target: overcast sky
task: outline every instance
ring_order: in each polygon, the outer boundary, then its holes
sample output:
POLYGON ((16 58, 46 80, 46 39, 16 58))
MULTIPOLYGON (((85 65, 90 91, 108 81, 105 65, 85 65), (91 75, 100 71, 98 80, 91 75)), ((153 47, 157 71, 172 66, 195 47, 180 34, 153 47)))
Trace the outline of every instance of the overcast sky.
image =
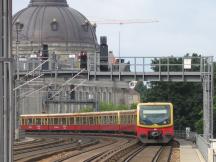
MULTIPOLYGON (((172 55, 177 56, 182 56, 187 53, 192 53, 194 52, 208 56, 216 56, 216 0, 138 0, 68 0, 69 6, 79 11, 86 16, 89 20, 106 19, 158 19, 160 23, 144 24, 116 25, 98 25, 97 30, 97 36, 106 35, 108 38, 109 50, 113 50, 118 57, 118 34, 120 30, 121 36, 121 56, 168 56, 172 55)), ((14 13, 27 6, 30 0, 13 0, 13 13, 14 13)))

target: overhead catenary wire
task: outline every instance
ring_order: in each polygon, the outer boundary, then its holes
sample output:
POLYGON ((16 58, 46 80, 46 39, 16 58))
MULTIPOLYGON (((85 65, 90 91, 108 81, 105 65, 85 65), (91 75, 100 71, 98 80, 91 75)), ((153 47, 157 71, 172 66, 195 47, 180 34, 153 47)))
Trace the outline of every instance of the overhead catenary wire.
POLYGON ((39 78, 45 74, 42 74, 28 81, 21 85, 20 85, 13 89, 13 91, 17 91, 15 90, 19 89, 24 86, 39 78))
POLYGON ((84 69, 83 69, 75 75, 70 79, 68 80, 63 84, 62 85, 60 89, 52 96, 49 98, 52 98, 59 94, 63 89, 64 86, 67 85, 67 84, 78 76, 84 71, 86 70, 84 69))
MULTIPOLYGON (((76 90, 76 88, 77 88, 83 84, 83 83, 87 81, 88 80, 83 80, 83 81, 73 88, 69 93, 70 93, 76 90)), ((63 91, 63 87, 61 90, 61 91, 56 92, 54 95, 47 99, 50 99, 54 97, 63 91)))

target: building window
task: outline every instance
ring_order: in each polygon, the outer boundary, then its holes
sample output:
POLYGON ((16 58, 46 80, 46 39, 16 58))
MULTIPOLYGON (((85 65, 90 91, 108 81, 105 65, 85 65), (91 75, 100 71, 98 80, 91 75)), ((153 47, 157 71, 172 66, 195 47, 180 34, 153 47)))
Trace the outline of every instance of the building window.
POLYGON ((54 20, 53 18, 53 21, 51 23, 51 30, 53 31, 57 31, 58 29, 59 24, 58 23, 55 18, 54 20))
POLYGON ((112 103, 112 94, 113 93, 109 92, 109 103, 112 103))
POLYGON ((106 102, 106 92, 103 92, 103 102, 106 102))

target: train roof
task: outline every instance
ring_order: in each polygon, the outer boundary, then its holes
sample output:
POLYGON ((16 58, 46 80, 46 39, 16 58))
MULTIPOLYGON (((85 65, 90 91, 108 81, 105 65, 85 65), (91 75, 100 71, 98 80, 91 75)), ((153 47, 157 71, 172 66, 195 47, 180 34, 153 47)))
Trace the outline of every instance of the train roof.
POLYGON ((147 102, 145 103, 139 103, 138 106, 141 105, 172 105, 172 103, 168 102, 147 102))
POLYGON ((50 114, 24 114, 19 116, 24 117, 31 117, 29 116, 34 117, 38 117, 39 115, 39 117, 54 116, 69 116, 74 115, 72 116, 85 115, 92 115, 107 114, 111 114, 120 112, 125 113, 136 112, 136 110, 123 110, 119 111, 110 111, 96 112, 92 112, 76 113, 66 113, 50 114))

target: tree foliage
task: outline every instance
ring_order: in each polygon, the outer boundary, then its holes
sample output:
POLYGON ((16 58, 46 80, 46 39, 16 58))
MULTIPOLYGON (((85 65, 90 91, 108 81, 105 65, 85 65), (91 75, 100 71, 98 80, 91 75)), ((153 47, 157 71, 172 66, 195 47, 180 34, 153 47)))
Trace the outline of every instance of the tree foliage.
MULTIPOLYGON (((192 130, 202 132, 202 101, 203 103, 202 96, 203 95, 202 88, 202 83, 180 82, 151 82, 144 85, 139 85, 141 96, 142 102, 169 102, 173 103, 174 107, 174 115, 175 129, 185 129, 185 127, 191 127, 192 130)), ((183 62, 182 58, 173 58, 175 57, 169 59, 169 67, 166 65, 168 61, 167 59, 162 59, 160 60, 156 59, 152 60, 153 67, 151 68, 155 71, 159 71, 164 72, 168 70, 171 71, 182 71, 182 62, 183 62), (160 70, 158 64, 162 64, 160 70)), ((199 65, 200 61, 199 55, 195 54, 191 55, 198 58, 192 59, 192 64, 197 64, 196 66, 192 66, 192 71, 196 71, 200 69, 199 65)), ((189 53, 185 56, 189 58, 189 53)))

